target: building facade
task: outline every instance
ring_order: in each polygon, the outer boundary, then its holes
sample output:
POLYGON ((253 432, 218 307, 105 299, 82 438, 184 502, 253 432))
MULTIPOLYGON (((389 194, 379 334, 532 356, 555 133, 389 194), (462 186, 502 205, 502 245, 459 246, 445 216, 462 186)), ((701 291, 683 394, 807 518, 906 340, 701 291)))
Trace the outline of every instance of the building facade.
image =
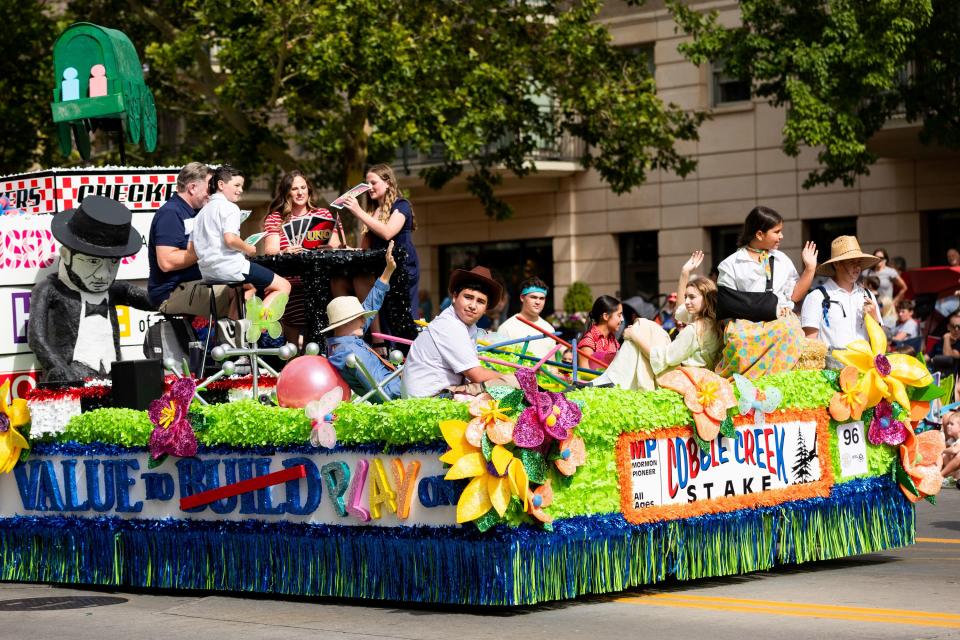
MULTIPOLYGON (((883 158, 850 188, 838 184, 806 190, 801 186, 810 170, 817 166, 816 151, 808 148, 795 159, 784 154, 780 148, 786 112, 749 97, 749 89, 710 65, 696 66, 685 60, 676 47, 685 40, 660 2, 647 2, 640 8, 608 1, 600 15, 618 46, 642 48, 650 56, 660 97, 687 109, 707 110, 711 117, 701 126, 699 142, 680 144, 679 150, 697 157, 698 170, 684 179, 663 171, 650 171, 648 182, 627 194, 615 195, 593 171, 585 171, 561 152, 537 164, 539 172, 523 179, 505 179, 500 193, 514 209, 514 218, 499 223, 488 218, 461 180, 438 192, 425 188, 416 177, 416 164, 407 163, 408 174, 401 180, 415 207, 418 227, 415 236, 422 264, 421 289, 428 289, 435 304, 442 296, 450 269, 482 261, 495 269, 511 291, 522 276, 538 273, 554 286, 550 305, 560 308, 568 285, 577 280, 590 284, 594 295, 609 294, 624 297, 672 292, 682 263, 695 248, 707 252, 707 265, 717 265, 732 249, 740 223, 750 209, 760 203, 778 210, 786 220, 783 249, 799 266, 802 242, 816 240, 822 260, 829 254, 829 240, 837 235, 856 233, 865 251, 883 247, 893 256, 904 256, 909 267, 943 264, 945 249, 955 243, 960 229, 960 158, 920 147, 916 140, 917 128, 893 121, 873 143, 883 158)), ((723 23, 734 25, 740 19, 735 1, 703 2, 704 8, 719 9, 723 23)))

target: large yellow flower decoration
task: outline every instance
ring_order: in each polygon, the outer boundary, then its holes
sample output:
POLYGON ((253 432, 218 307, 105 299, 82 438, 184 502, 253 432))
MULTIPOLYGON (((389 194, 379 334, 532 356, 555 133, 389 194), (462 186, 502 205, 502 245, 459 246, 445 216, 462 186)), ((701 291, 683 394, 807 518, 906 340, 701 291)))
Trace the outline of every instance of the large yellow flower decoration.
POLYGON ((445 476, 447 480, 473 478, 461 495, 457 505, 457 522, 462 523, 476 520, 493 508, 501 517, 505 513, 513 496, 519 497, 525 511, 527 507, 529 479, 525 468, 509 449, 499 444, 492 448, 491 459, 487 461, 481 449, 471 444, 467 438, 467 422, 455 420, 440 422, 441 432, 450 449, 438 459, 442 462, 452 465, 445 476))
POLYGON ((887 354, 887 339, 881 327, 873 317, 868 315, 864 319, 870 343, 860 339, 850 343, 846 349, 833 352, 834 357, 843 364, 856 368, 863 375, 858 388, 866 394, 865 408, 875 407, 881 399, 896 402, 905 409, 910 408, 910 401, 905 386, 925 387, 932 383, 932 376, 920 360, 912 356, 894 353, 887 354))
POLYGON ((7 403, 10 385, 9 379, 0 388, 0 473, 7 473, 13 469, 20 457, 21 451, 29 448, 28 442, 16 429, 30 422, 30 414, 26 401, 22 399, 15 399, 11 404, 7 403))

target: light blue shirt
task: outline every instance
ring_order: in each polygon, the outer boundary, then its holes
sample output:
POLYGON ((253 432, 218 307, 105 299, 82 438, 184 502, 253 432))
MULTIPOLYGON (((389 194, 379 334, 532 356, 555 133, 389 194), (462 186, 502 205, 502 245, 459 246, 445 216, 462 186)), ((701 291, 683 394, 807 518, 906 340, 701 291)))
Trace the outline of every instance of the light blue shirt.
MULTIPOLYGON (((354 391, 362 395, 372 388, 359 370, 346 367, 346 359, 352 352, 373 377, 379 382, 392 373, 370 349, 360 336, 350 335, 348 336, 332 337, 327 340, 327 353, 329 362, 336 368, 344 379, 354 391)), ((390 286, 377 279, 363 303, 363 308, 367 311, 379 311, 390 286)), ((399 398, 402 389, 399 375, 382 388, 391 399, 399 398)), ((368 398, 373 402, 383 402, 381 395, 375 393, 368 398)), ((364 333, 369 327, 374 316, 366 319, 363 328, 364 333)))

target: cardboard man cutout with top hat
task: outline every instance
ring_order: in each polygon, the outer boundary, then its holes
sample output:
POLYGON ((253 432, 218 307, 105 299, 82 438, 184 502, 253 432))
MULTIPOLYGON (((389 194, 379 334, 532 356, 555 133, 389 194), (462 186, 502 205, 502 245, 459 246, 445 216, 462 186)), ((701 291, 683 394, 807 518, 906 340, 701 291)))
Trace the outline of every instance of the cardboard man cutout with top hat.
POLYGON ((43 381, 76 382, 89 377, 108 375, 113 362, 121 359, 116 305, 125 305, 144 310, 152 310, 146 290, 126 282, 115 282, 120 258, 138 253, 143 243, 139 233, 132 228, 130 211, 119 202, 100 196, 87 196, 78 207, 55 215, 51 225, 53 236, 62 244, 58 271, 35 285, 31 297, 31 314, 27 339, 43 370, 43 381))

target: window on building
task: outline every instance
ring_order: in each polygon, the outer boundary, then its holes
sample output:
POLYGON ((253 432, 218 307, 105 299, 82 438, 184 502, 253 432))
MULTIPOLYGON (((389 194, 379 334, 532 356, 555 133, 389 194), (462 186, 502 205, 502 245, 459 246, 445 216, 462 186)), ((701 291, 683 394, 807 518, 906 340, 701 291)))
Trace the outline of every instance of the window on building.
POLYGON ((709 231, 711 247, 711 271, 717 268, 722 261, 737 250, 737 242, 742 229, 742 225, 726 225, 724 226, 711 227, 709 231))
POLYGON ((441 301, 446 295, 450 276, 453 270, 462 268, 468 270, 478 265, 490 268, 493 274, 505 287, 508 298, 507 316, 519 312, 521 304, 519 299, 520 283, 526 278, 536 276, 545 281, 549 287, 545 308, 547 315, 555 308, 553 293, 553 269, 552 238, 498 242, 449 245, 439 247, 439 275, 438 290, 441 301))
POLYGON ((749 78, 740 78, 727 73, 725 69, 726 65, 722 59, 711 63, 711 106, 715 107, 735 103, 745 102, 751 100, 751 83, 749 78))
POLYGON ((626 46, 622 50, 638 57, 642 57, 646 63, 647 70, 651 77, 655 77, 655 71, 656 67, 655 60, 655 44, 652 42, 626 46))
MULTIPOLYGON (((839 218, 829 218, 804 221, 805 231, 804 236, 806 241, 811 241, 816 244, 819 254, 819 260, 822 262, 830 258, 830 249, 832 241, 839 236, 857 236, 857 217, 841 217, 839 218)), ((861 247, 863 251, 868 252, 873 250, 868 247, 861 247)))
POLYGON ((639 295, 646 298, 653 298, 659 293, 658 248, 658 232, 654 231, 620 234, 618 238, 620 258, 620 297, 624 299, 639 295))
POLYGON ((925 213, 923 217, 924 224, 923 233, 923 248, 922 259, 926 262, 922 265, 908 265, 908 269, 923 266, 947 266, 946 253, 951 248, 960 249, 960 210, 944 210, 925 213))

